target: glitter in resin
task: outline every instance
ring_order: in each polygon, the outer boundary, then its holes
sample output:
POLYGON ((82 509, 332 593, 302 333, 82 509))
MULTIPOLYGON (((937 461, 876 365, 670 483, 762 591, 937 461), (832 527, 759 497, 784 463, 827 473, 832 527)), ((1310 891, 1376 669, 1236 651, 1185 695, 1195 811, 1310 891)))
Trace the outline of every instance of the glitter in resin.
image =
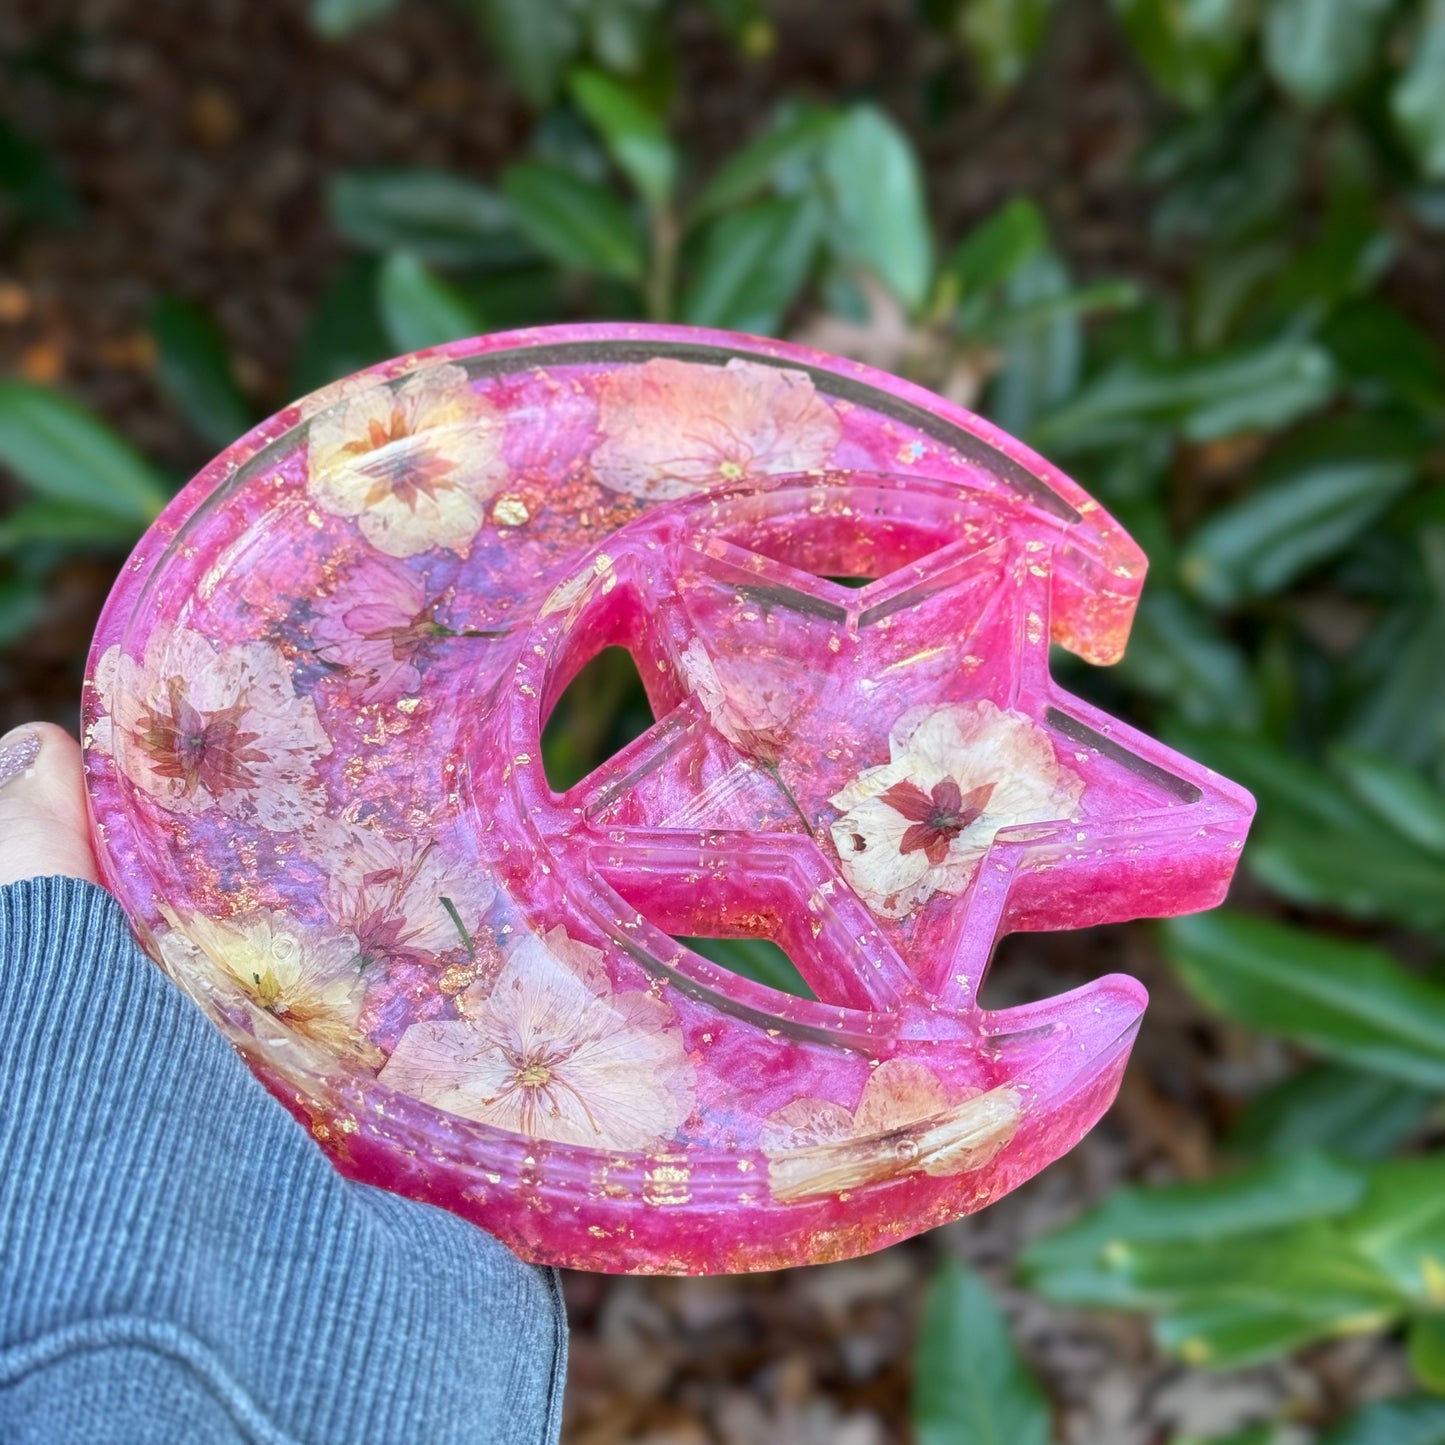
POLYGON ((491 1230, 529 1259, 603 1271, 738 1272, 855 1256, 982 1207, 1064 1153, 1114 1096, 1145 1002, 1141 986, 1117 974, 1027 1007, 982 1010, 976 993, 998 936, 1206 908, 1223 895, 1253 809, 1245 792, 1058 689, 1046 670, 1051 641, 1099 663, 1120 654, 1145 570, 1139 550, 1077 486, 1011 438, 932 395, 853 363, 754 338, 662 327, 566 327, 486 338, 391 362, 319 393, 255 429, 186 488, 138 546, 101 619, 85 694, 87 763, 97 849, 105 874, 152 954, 195 996, 346 1174, 446 1206, 491 1230), (548 787, 540 737, 549 712, 577 670, 609 645, 629 650, 645 683, 656 724, 565 794, 548 787), (794 997, 734 975, 675 941, 698 936, 766 937, 784 946, 816 997, 794 997))

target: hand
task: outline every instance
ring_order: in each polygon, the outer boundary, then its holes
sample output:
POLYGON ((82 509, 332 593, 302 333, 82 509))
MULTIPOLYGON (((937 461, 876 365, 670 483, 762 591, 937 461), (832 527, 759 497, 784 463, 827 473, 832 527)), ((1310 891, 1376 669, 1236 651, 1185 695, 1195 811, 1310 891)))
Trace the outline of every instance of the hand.
POLYGON ((98 883, 98 872, 90 841, 80 746, 63 729, 47 723, 31 723, 12 731, 0 739, 0 886, 27 878, 60 874, 98 883))

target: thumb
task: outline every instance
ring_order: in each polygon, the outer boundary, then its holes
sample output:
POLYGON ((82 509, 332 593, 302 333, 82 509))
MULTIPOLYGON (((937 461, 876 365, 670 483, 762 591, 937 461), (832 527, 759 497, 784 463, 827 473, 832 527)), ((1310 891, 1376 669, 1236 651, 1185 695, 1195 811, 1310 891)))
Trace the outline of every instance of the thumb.
POLYGON ((96 882, 99 877, 90 844, 80 747, 64 730, 51 724, 36 723, 17 728, 0 739, 0 885, 27 878, 61 874, 96 882))

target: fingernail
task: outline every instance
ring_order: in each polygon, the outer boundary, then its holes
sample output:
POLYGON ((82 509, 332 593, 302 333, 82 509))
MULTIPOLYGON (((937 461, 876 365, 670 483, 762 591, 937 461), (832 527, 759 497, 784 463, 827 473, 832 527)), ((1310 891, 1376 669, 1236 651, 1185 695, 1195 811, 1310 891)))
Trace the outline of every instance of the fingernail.
POLYGON ((0 742, 0 788, 34 764, 41 749, 40 736, 31 730, 21 729, 0 742))

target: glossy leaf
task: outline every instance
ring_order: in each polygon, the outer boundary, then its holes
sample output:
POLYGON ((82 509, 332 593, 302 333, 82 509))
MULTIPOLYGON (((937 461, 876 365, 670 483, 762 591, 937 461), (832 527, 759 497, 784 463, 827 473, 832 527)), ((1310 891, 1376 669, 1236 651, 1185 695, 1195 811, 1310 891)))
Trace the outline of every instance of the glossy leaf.
POLYGON ((1361 78, 1372 62, 1379 25, 1390 8, 1389 0, 1271 0, 1265 19, 1263 35, 1265 61, 1271 75, 1282 88, 1306 106, 1316 106, 1334 99, 1361 78))
POLYGON ((1207 520, 1186 544, 1179 573, 1195 593, 1217 607, 1234 606, 1246 599, 1276 594, 1311 567, 1339 552, 1406 490, 1416 475, 1416 454, 1399 426, 1360 424, 1371 419, 1346 416, 1327 421, 1279 454, 1257 488, 1207 520))
MULTIPOLYGON (((1015 325, 1001 323, 994 338, 1001 355, 999 369, 988 390, 988 411, 991 418, 1013 434, 1029 434, 1037 418, 1076 390, 1083 363, 1083 332, 1078 312, 1065 308, 1054 312, 1043 326, 1026 319, 1015 325)), ((1045 252, 1024 263, 1004 283, 1000 308, 1003 312, 1020 311, 1066 297, 1071 289, 1067 268, 1052 252, 1045 252)))
POLYGON ((1445 1314, 1434 1312, 1418 1316, 1411 1324, 1407 1344, 1410 1366, 1418 1382, 1438 1394, 1445 1394, 1445 1314))
POLYGON ((331 178, 327 197, 332 221, 341 234, 361 249, 384 252, 405 248, 428 263, 441 266, 504 266, 522 263, 534 254, 518 232, 505 202, 492 188, 454 173, 431 169, 342 171, 331 178))
POLYGON ((677 153, 660 118, 641 103, 627 87, 597 70, 581 70, 573 73, 569 84, 574 100, 601 136, 613 160, 653 209, 664 207, 671 193, 677 170, 677 153))
POLYGON ((1445 1305, 1445 1153, 1374 1165, 1368 1193, 1361 1207, 1349 1219, 1349 1233, 1353 1246, 1391 1278, 1398 1289, 1426 1310, 1445 1305))
POLYGON ((1430 1091, 1402 1084, 1395 1079, 1327 1063, 1308 1068, 1254 1098, 1226 1137, 1230 1148, 1243 1153, 1280 1155, 1307 1148, 1328 1148, 1353 1158, 1382 1159, 1421 1127, 1435 1097, 1430 1091))
POLYGON ((8 198, 9 204, 23 216, 46 224, 65 225, 74 221, 80 213, 79 202, 59 163, 49 151, 35 144, 0 120, 0 199, 8 198))
POLYGON ((400 352, 414 351, 481 334, 488 328, 479 313, 452 287, 435 274, 414 253, 394 252, 385 259, 378 273, 377 304, 382 323, 393 345, 400 352))
POLYGON ((85 409, 55 389, 16 380, 0 381, 0 462, 40 497, 84 507, 143 524, 153 520, 169 496, 158 474, 125 440, 85 409))
POLYGON ((290 391, 301 396, 383 359, 392 353, 393 344, 382 329, 374 303, 379 264, 369 258, 356 258, 344 267, 323 293, 302 336, 297 355, 290 391))
POLYGON ((500 56, 519 88, 537 106, 544 106, 556 96, 567 67, 582 41, 582 31, 573 4, 558 0, 463 0, 465 6, 500 56))
POLYGON ((1027 1283, 1045 1296, 1060 1303, 1106 1306, 1125 1302, 1136 1295, 1135 1287, 1118 1269, 1120 1249, 1151 1242, 1181 1246, 1342 1215, 1360 1202, 1367 1188, 1364 1172, 1320 1153, 1302 1152, 1260 1163, 1227 1176, 1196 1183, 1120 1187, 1076 1223, 1034 1242, 1023 1254, 1020 1267, 1027 1283))
POLYGON ((1323 1435, 1317 1445, 1445 1445, 1445 1401, 1427 1396, 1416 1396, 1374 1402, 1353 1413, 1323 1435))
POLYGON ((696 200, 693 209, 694 218, 699 219, 751 199, 773 184, 780 174, 821 153, 824 142, 840 120, 839 113, 831 109, 804 107, 782 120, 731 156, 716 173, 696 200))
POLYGON ((970 0, 959 9, 957 23, 976 66, 989 86, 995 90, 1005 90, 1020 78, 1039 46, 1055 0, 970 0))
POLYGON ((1377 818, 1404 839, 1433 854, 1445 858, 1445 794, 1428 783, 1418 772, 1391 759, 1356 748, 1341 746, 1332 752, 1331 763, 1334 772, 1342 778, 1350 792, 1377 818))
POLYGON ((1248 7, 1240 0, 1112 0, 1134 46, 1154 82, 1164 94, 1193 109, 1201 108, 1216 97, 1238 62, 1246 34, 1248 7))
POLYGON ((1235 1366, 1271 1358, 1310 1340, 1386 1327, 1402 1314, 1405 1305, 1389 1278, 1353 1245, 1341 1222, 1316 1221, 1283 1229, 1191 1244, 1187 1249, 1161 1244, 1122 1244, 1114 1262, 1136 1292, 1136 1301, 1160 1307, 1154 1330, 1163 1348, 1191 1363, 1235 1366))
POLYGON ((1028 198, 1014 197, 971 230, 955 249, 948 260, 947 267, 965 301, 977 293, 985 292, 1004 283, 1024 265, 1048 249, 1049 241, 1046 223, 1037 206, 1028 198))
POLYGON ((642 276, 644 261, 638 230, 628 210, 612 192, 555 165, 539 162, 521 162, 506 169, 501 182, 518 224, 542 251, 568 269, 637 281, 642 276))
POLYGON ((394 8, 398 0, 310 0, 310 19, 313 29, 327 38, 338 39, 346 37, 394 8))
POLYGON ((1194 993, 1235 1021, 1298 1042, 1328 1058, 1424 1088, 1445 1090, 1445 988, 1409 973, 1380 949, 1241 914, 1221 910, 1166 922, 1161 929, 1166 955, 1194 993))
POLYGON ((818 249, 821 219, 816 202, 809 196, 761 203, 729 211, 707 227, 694 276, 682 302, 682 318, 691 324, 765 335, 777 333, 784 315, 807 280, 818 249))
POLYGON ((45 590, 39 582, 30 577, 0 577, 0 647, 7 647, 30 634, 47 609, 48 601, 45 590))
POLYGON ((871 105, 854 106, 830 131, 824 143, 823 167, 837 222, 829 231, 842 256, 873 272, 906 308, 919 310, 927 297, 933 272, 933 244, 920 167, 911 141, 890 117, 871 105))
POLYGON ((54 546, 67 549, 90 548, 105 551, 127 551, 141 531, 142 523, 139 518, 126 518, 91 505, 45 498, 38 498, 23 503, 0 519, 0 552, 12 554, 34 546, 54 546))
POLYGON ((936 1272, 927 1294, 916 1360, 913 1399, 914 1435, 920 1445, 1047 1445, 1052 1437, 1050 1413, 1045 1397, 1016 1350, 1004 1316, 980 1276, 952 1259, 946 1259, 936 1272))
POLYGON ((1445 0, 1428 0, 1423 7, 1420 31, 1413 44, 1408 64, 1396 84, 1391 99, 1396 124, 1411 147, 1424 174, 1433 179, 1445 178, 1445 0))
POLYGON ((1221 725, 1241 730, 1256 727, 1262 714, 1259 693, 1243 653, 1198 607, 1178 592, 1155 586, 1142 597, 1128 647, 1118 667, 1120 677, 1147 695, 1167 701, 1184 722, 1199 726, 1221 725))
POLYGON ((220 449, 230 445, 249 429, 253 421, 251 409, 235 381, 224 337, 208 313, 182 297, 161 297, 151 312, 151 329, 157 345, 158 381, 196 433, 220 449))
POLYGON ((706 958, 745 978, 797 997, 812 999, 816 996, 786 953, 777 945, 768 940, 756 938, 704 938, 686 937, 679 940, 706 958))
POLYGON ((1095 379, 1078 397, 1044 418, 1033 436, 1042 445, 1086 442, 1117 436, 1121 429, 1147 422, 1174 425, 1188 440, 1203 441, 1257 429, 1279 429, 1326 402, 1336 386, 1329 355, 1313 343, 1283 339, 1260 346, 1195 358, 1149 362, 1123 361, 1095 379))
POLYGON ((1383 396, 1396 398, 1432 416, 1445 412, 1445 351, 1424 329, 1382 300, 1373 297, 1336 311, 1320 334, 1344 376, 1359 387, 1367 400, 1377 402, 1383 396))

